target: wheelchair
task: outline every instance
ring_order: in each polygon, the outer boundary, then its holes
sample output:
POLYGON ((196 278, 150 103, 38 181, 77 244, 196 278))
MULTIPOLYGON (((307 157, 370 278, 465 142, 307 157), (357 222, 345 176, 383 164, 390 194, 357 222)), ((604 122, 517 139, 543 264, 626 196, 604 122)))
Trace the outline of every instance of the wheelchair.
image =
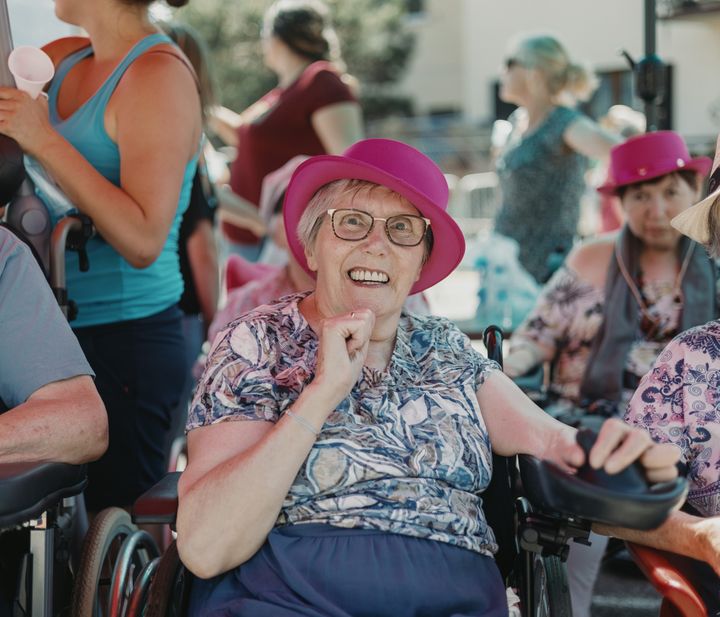
MULTIPOLYGON (((696 589, 694 584, 684 571, 687 565, 683 558, 677 555, 628 541, 615 540, 617 546, 611 550, 613 554, 625 548, 642 574, 655 589, 662 598, 659 617, 704 617, 708 615, 703 599, 696 589)), ((552 380, 552 367, 550 363, 545 363, 530 369, 527 373, 514 379, 515 383, 533 400, 541 407, 551 404, 554 399, 546 384, 552 380)), ((581 415, 568 413, 557 418, 576 427, 584 426, 597 429, 602 421, 611 414, 581 415)))
MULTIPOLYGON (((87 482, 86 467, 49 462, 0 465, 0 567, 7 560, 6 568, 20 567, 17 582, 10 591, 13 617, 48 617, 52 616, 93 617, 97 615, 123 615, 129 605, 141 605, 145 591, 160 553, 150 536, 133 525, 127 512, 118 508, 110 508, 100 512, 89 528, 82 493, 87 482)), ((65 286, 65 251, 79 251, 81 271, 89 266, 84 246, 93 233, 92 222, 85 216, 66 216, 52 228, 43 205, 36 199, 31 182, 25 178, 18 192, 7 207, 3 225, 29 246, 45 275, 65 317, 72 320, 76 312, 75 304, 68 298, 65 286)))
MULTIPOLYGON (((639 493, 629 494, 618 489, 611 490, 568 475, 552 464, 528 456, 504 457, 493 454, 493 474, 490 485, 483 495, 483 507, 488 523, 494 529, 499 548, 496 561, 507 586, 515 590, 520 599, 519 615, 523 617, 568 617, 572 615, 565 566, 570 541, 587 542, 592 522, 619 524, 632 520, 638 528, 649 529, 659 525, 684 494, 686 484, 683 478, 639 493)), ((144 613, 126 612, 128 616, 142 614, 148 617, 178 617, 186 614, 193 577, 182 565, 174 541, 162 556, 150 582, 144 613)), ((132 518, 135 523, 174 525, 178 503, 177 487, 180 471, 169 474, 134 503, 132 518)), ((492 326, 484 332, 488 356, 501 362, 501 330, 492 326)), ((583 445, 588 450, 593 445, 589 442, 583 445)))

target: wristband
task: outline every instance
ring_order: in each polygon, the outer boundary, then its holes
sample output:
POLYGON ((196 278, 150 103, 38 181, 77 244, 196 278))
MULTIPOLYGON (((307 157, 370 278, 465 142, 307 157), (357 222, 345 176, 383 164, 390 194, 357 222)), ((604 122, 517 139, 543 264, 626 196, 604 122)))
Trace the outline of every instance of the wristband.
POLYGON ((314 435, 316 438, 320 433, 313 426, 312 424, 300 416, 294 413, 289 409, 284 412, 288 416, 294 421, 299 424, 314 435))

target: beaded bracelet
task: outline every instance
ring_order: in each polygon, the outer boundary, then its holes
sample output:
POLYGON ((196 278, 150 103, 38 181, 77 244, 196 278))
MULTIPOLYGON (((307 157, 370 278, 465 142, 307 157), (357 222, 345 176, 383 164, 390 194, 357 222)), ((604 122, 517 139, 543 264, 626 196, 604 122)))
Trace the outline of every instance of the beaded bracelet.
POLYGON ((288 416, 293 420, 298 423, 315 436, 317 437, 320 433, 314 428, 310 422, 298 415, 297 415, 288 409, 284 412, 288 416))

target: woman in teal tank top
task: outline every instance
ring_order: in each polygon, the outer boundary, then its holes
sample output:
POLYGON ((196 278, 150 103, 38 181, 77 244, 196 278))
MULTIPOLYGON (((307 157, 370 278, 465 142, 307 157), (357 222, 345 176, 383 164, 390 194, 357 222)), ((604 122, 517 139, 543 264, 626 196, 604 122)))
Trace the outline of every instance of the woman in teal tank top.
MULTIPOLYGON (((32 99, 15 88, 0 88, 0 132, 12 137, 51 174, 79 211, 91 217, 98 232, 88 245, 90 271, 80 273, 74 253, 67 256, 68 293, 78 303, 78 318, 72 325, 97 376, 96 383, 109 413, 110 447, 100 461, 91 465, 87 501, 91 511, 110 505, 126 506, 165 473, 164 448, 169 419, 183 385, 183 342, 178 301, 183 290, 177 254, 178 226, 188 202, 200 145, 200 102, 193 73, 184 57, 150 21, 147 10, 152 0, 55 0, 55 12, 61 20, 85 29, 90 39, 75 37, 55 41, 44 48, 56 64, 56 74, 48 89, 48 101, 32 99)), ((188 0, 167 0, 176 7, 188 0)))

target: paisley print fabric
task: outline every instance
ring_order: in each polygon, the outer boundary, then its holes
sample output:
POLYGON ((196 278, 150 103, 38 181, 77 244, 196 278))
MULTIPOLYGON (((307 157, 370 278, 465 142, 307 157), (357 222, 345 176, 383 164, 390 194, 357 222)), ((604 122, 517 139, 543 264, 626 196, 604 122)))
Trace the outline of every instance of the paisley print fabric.
MULTIPOLYGON (((483 517, 481 495, 492 473, 490 440, 475 394, 490 372, 500 368, 473 350, 468 339, 449 320, 403 313, 389 367, 384 372, 366 367, 349 395, 326 420, 319 436, 287 495, 276 524, 325 523, 342 527, 367 528, 446 542, 488 555, 497 550, 494 538, 483 517)), ((298 309, 298 302, 308 294, 304 291, 252 311, 228 326, 216 339, 190 409, 187 430, 220 422, 258 420, 277 422, 313 377, 319 340, 298 309)))
POLYGON ((720 320, 682 332, 661 353, 652 369, 642 380, 628 407, 625 419, 629 423, 647 430, 655 441, 676 444, 682 450, 682 459, 688 468, 688 479, 691 485, 688 501, 703 516, 714 516, 720 514, 720 320))
MULTIPOLYGON (((579 390, 589 360, 593 342, 602 322, 605 292, 582 280, 575 271, 563 266, 553 276, 544 287, 533 310, 520 327, 513 333, 512 345, 521 345, 523 339, 536 343, 544 349, 550 350, 553 357, 553 377, 550 390, 561 399, 560 405, 574 406, 579 404, 579 390)), ((643 339, 640 331, 629 352, 625 367, 627 372, 640 378, 649 370, 653 362, 678 326, 680 314, 672 300, 673 294, 673 282, 653 282, 643 285, 642 290, 651 312, 663 325, 657 340, 649 341, 643 339)), ((625 390, 623 398, 626 405, 634 390, 625 390)))

